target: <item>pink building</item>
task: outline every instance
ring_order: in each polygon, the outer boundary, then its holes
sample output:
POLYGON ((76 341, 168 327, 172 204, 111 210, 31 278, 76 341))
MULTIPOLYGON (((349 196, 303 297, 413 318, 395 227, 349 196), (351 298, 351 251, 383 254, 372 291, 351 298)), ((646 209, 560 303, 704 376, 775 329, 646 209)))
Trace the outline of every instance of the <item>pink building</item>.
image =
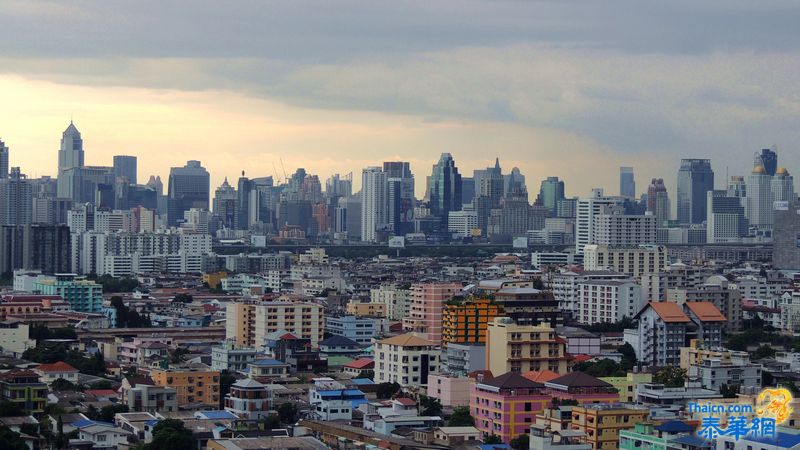
POLYGON ((468 406, 470 402, 470 388, 474 382, 471 378, 465 377, 456 377, 443 374, 432 374, 428 376, 427 392, 427 396, 439 399, 442 405, 446 407, 464 406, 468 406))
POLYGON ((503 443, 508 443, 520 435, 528 432, 538 413, 549 407, 552 398, 544 393, 544 385, 525 378, 515 372, 509 372, 505 374, 487 381, 479 381, 472 386, 470 398, 470 411, 475 420, 475 427, 483 433, 484 437, 495 435, 499 437, 503 443))
POLYGON ((433 342, 437 345, 441 345, 443 322, 443 313, 444 303, 448 300, 462 292, 462 286, 457 283, 420 283, 410 285, 410 309, 403 321, 403 325, 406 330, 425 334, 428 340, 433 342))
POLYGON ((619 402, 619 395, 616 388, 611 384, 589 375, 582 372, 571 372, 567 374, 550 380, 544 383, 546 390, 545 392, 553 398, 557 398, 561 400, 576 400, 578 404, 601 403, 615 403, 619 402))

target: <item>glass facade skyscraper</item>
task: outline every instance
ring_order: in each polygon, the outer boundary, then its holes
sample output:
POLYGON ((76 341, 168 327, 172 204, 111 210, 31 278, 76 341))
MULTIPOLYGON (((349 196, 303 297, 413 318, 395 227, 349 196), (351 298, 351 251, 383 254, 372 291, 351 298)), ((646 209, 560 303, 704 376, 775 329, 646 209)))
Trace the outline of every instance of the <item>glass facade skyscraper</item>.
POLYGON ((450 153, 442 153, 440 159, 433 167, 432 173, 429 179, 428 193, 429 193, 430 208, 432 215, 439 217, 442 222, 446 224, 449 212, 462 210, 462 183, 461 176, 450 153))
POLYGON ((678 173, 677 198, 677 220, 683 224, 699 224, 705 221, 707 217, 707 192, 714 189, 714 173, 709 159, 682 159, 678 173))
POLYGON ((209 209, 210 185, 210 179, 209 174, 199 161, 189 160, 184 167, 173 167, 170 172, 168 184, 168 226, 177 226, 179 221, 183 219, 185 212, 192 208, 209 209))

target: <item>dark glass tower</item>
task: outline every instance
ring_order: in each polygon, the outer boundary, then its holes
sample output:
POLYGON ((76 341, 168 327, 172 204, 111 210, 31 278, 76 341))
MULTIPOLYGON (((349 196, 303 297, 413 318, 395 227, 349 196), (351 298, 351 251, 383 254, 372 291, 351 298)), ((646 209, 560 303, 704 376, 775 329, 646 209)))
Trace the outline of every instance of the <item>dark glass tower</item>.
POLYGON ((442 222, 446 224, 448 219, 448 215, 450 211, 459 211, 462 207, 462 180, 454 161, 450 153, 442 153, 440 159, 433 167, 432 175, 429 180, 429 197, 431 213, 435 216, 439 217, 442 222))
POLYGON ((677 197, 677 220, 683 224, 699 224, 705 221, 707 217, 707 192, 714 189, 714 173, 709 159, 682 159, 678 174, 677 197))

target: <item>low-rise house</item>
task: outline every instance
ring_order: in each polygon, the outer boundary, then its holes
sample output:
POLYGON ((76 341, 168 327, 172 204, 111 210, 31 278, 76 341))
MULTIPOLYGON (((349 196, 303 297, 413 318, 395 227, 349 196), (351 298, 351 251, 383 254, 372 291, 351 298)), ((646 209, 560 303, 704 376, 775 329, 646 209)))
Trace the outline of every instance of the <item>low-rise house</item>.
POLYGON ((149 377, 137 375, 124 377, 119 390, 122 402, 128 406, 130 412, 148 412, 153 413, 166 411, 167 412, 176 411, 178 407, 177 398, 177 392, 174 388, 159 386, 149 377))
POLYGON ((575 430, 561 429, 552 431, 545 426, 539 424, 535 424, 530 427, 529 444, 529 450, 592 450, 591 445, 585 443, 586 436, 584 432, 575 430))
POLYGON ((289 364, 273 359, 266 358, 254 361, 248 364, 246 373, 250 378, 254 378, 258 380, 266 380, 283 379, 289 377, 289 364))
POLYGON ((78 383, 78 378, 79 370, 65 362, 61 361, 51 364, 42 364, 36 367, 34 370, 40 376, 41 380, 49 385, 55 381, 61 379, 76 384, 78 383))
POLYGON ((352 420, 353 411, 367 402, 364 392, 357 389, 347 389, 345 386, 331 378, 315 378, 313 386, 309 388, 309 403, 313 408, 311 414, 313 419, 326 421, 341 420, 352 420))
POLYGON ((709 400, 723 398, 718 390, 712 390, 703 388, 698 382, 690 381, 683 387, 666 388, 663 384, 653 383, 644 383, 637 385, 637 401, 640 402, 661 405, 684 404, 690 401, 709 400))
POLYGON ((47 384, 40 381, 39 375, 35 372, 27 370, 19 370, 13 369, 4 373, 0 373, 0 400, 10 401, 27 414, 35 414, 42 413, 47 403, 48 395, 48 388, 47 384))
POLYGON ((551 380, 544 383, 548 394, 555 399, 576 401, 578 404, 595 403, 611 403, 619 401, 619 395, 616 389, 610 384, 597 378, 581 372, 571 372, 567 374, 551 380))
POLYGON ((473 444, 476 444, 481 441, 481 432, 473 426, 462 426, 458 427, 440 427, 433 430, 433 439, 434 443, 451 447, 461 446, 473 444))
POLYGON ((442 418, 439 416, 419 416, 417 409, 417 405, 414 400, 407 398, 397 398, 388 402, 388 404, 376 407, 367 403, 361 405, 359 409, 363 411, 366 409, 364 416, 364 428, 386 436, 390 435, 395 429, 404 427, 411 428, 426 427, 428 428, 442 426, 442 418))
POLYGON ((346 337, 334 335, 319 342, 319 348, 322 355, 330 357, 335 356, 344 356, 355 357, 362 353, 362 347, 356 342, 346 337))
POLYGON ((359 377, 363 375, 368 372, 373 372, 375 365, 374 360, 370 358, 359 358, 359 359, 352 361, 348 363, 343 366, 343 372, 351 375, 355 377, 359 377))
POLYGON ((82 441, 91 442, 93 450, 117 449, 121 446, 128 445, 129 439, 134 433, 124 430, 110 424, 95 424, 90 426, 84 427, 79 429, 79 439, 82 441))
POLYGON ((652 374, 645 372, 629 372, 623 377, 601 377, 600 380, 610 384, 617 390, 619 397, 619 401, 623 403, 632 403, 636 402, 636 386, 641 383, 647 383, 652 382, 652 374))
POLYGON ((260 420, 269 416, 269 412, 274 406, 269 394, 270 392, 265 385, 251 378, 247 378, 238 380, 231 385, 229 393, 224 397, 224 406, 225 410, 232 413, 241 418, 249 420, 260 420))

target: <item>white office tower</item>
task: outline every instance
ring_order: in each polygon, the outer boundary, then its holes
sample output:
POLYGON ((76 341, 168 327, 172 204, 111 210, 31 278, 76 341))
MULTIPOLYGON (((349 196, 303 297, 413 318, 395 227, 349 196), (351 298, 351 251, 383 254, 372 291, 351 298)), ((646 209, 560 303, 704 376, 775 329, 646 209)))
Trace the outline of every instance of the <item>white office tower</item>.
POLYGON ((785 168, 779 167, 771 181, 773 197, 775 202, 790 202, 795 200, 796 198, 794 190, 794 183, 793 178, 785 168))
POLYGON ((82 138, 80 133, 71 121, 70 124, 62 134, 61 144, 58 154, 58 175, 57 196, 63 198, 72 198, 72 190, 67 179, 62 173, 68 169, 84 167, 84 154, 82 138))
POLYGON ((760 229, 771 229, 773 224, 774 215, 773 208, 772 177, 766 171, 764 166, 755 166, 751 174, 748 178, 747 188, 746 215, 750 226, 760 229))
POLYGON ((729 195, 731 191, 714 190, 707 193, 707 209, 708 213, 706 231, 706 241, 708 244, 729 243, 734 243, 741 242, 742 238, 747 235, 747 221, 745 217, 744 210, 739 197, 729 195))
POLYGON ((208 234, 209 232, 209 212, 200 208, 192 208, 189 210, 184 212, 184 221, 181 225, 181 229, 185 232, 193 233, 208 234))
POLYGON ((590 197, 579 199, 577 203, 575 240, 576 252, 583 255, 583 247, 588 244, 595 243, 594 238, 594 222, 599 215, 603 213, 604 209, 609 206, 621 205, 624 200, 618 197, 608 197, 604 196, 603 189, 599 188, 593 189, 590 197))
POLYGON ((381 167, 366 167, 362 173, 362 181, 361 198, 362 202, 361 221, 361 240, 364 242, 377 242, 377 230, 384 228, 387 224, 388 193, 387 184, 387 176, 381 167))

